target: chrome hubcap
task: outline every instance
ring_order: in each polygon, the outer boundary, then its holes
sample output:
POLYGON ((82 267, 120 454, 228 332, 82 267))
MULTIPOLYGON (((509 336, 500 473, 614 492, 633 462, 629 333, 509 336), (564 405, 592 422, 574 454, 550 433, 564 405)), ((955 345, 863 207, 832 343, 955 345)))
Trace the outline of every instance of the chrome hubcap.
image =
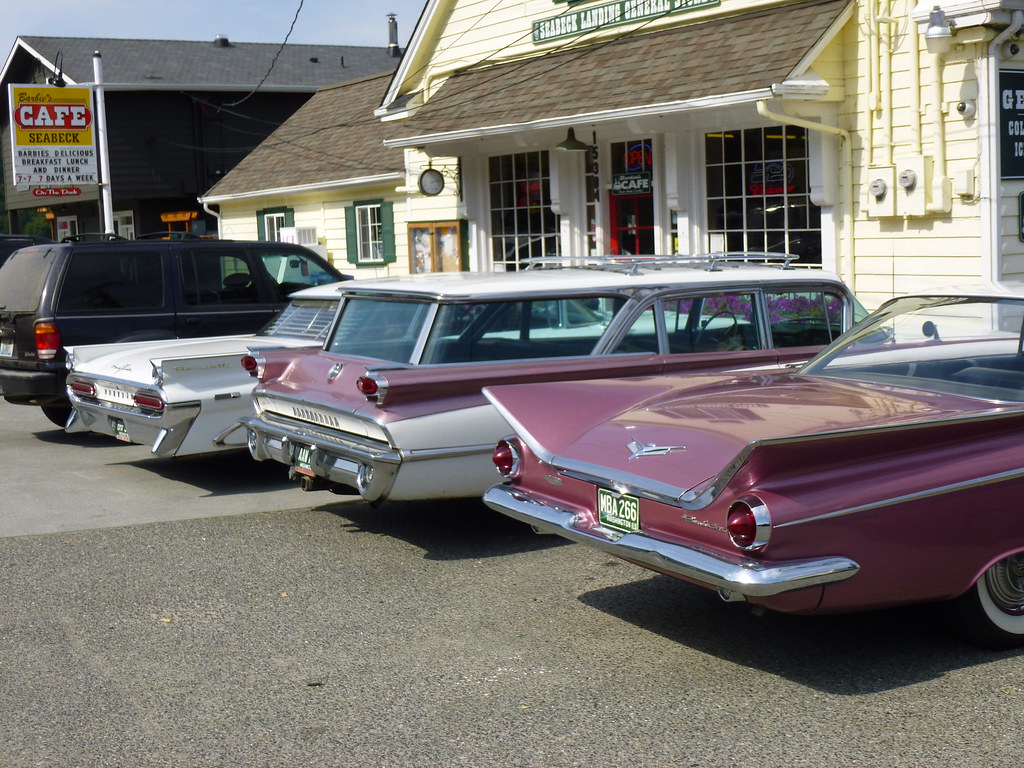
POLYGON ((994 564, 986 573, 986 585, 993 603, 1003 612, 1013 615, 1024 615, 1024 552, 1009 557, 994 564))

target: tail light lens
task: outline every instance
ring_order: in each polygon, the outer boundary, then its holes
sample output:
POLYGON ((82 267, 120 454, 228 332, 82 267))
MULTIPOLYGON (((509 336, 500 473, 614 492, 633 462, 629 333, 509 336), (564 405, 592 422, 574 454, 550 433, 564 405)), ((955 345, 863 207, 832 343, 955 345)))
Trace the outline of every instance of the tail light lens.
POLYGON ((139 392, 135 394, 133 398, 135 405, 144 411, 159 413, 163 411, 165 406, 163 399, 158 395, 139 392))
POLYGON ((767 545, 771 531, 771 521, 767 507, 761 500, 753 496, 748 496, 734 502, 729 509, 726 528, 734 545, 745 551, 758 551, 767 545))
POLYGON ((50 360, 55 359, 62 345, 59 330, 55 324, 46 322, 35 323, 35 343, 38 360, 50 360))
POLYGON ((251 376, 255 378, 261 378, 265 368, 265 360, 261 356, 251 355, 246 355, 241 358, 240 362, 243 369, 251 376))
POLYGON ((81 397, 91 398, 95 398, 96 394, 96 388, 91 382, 79 380, 75 380, 70 384, 70 388, 73 393, 81 397))
POLYGON ((492 455, 492 460, 498 472, 505 478, 511 480, 519 476, 521 465, 521 458, 518 446, 513 439, 505 438, 496 445, 492 455))
POLYGON ((356 382, 356 386, 359 392, 369 400, 375 401, 379 404, 383 403, 386 394, 388 389, 388 381, 383 375, 376 373, 372 373, 359 377, 356 382))

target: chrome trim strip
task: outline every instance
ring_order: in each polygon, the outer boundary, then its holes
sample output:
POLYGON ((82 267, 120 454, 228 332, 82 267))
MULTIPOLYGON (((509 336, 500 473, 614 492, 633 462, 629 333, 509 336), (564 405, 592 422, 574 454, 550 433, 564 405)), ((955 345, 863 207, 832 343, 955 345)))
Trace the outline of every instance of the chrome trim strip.
POLYGON ((348 433, 333 433, 323 430, 322 425, 282 418, 276 413, 267 411, 258 416, 248 417, 241 422, 250 430, 284 440, 310 443, 322 450, 339 449, 353 454, 345 457, 394 463, 400 463, 403 455, 387 443, 348 433))
POLYGON ((233 425, 227 428, 217 435, 212 441, 213 444, 218 446, 223 445, 229 435, 244 426, 243 422, 240 420, 233 425))
POLYGON ((768 563, 740 556, 733 560, 701 548, 664 542, 640 533, 625 534, 616 540, 600 538, 575 528, 578 517, 573 513, 538 500, 525 493, 503 486, 495 486, 485 493, 484 502, 490 507, 547 533, 554 533, 623 559, 648 565, 677 577, 731 593, 757 597, 771 596, 810 587, 839 582, 851 578, 859 572, 859 564, 848 558, 835 556, 768 563))
MULTIPOLYGON (((346 416, 371 425, 386 435, 390 435, 383 421, 368 416, 357 408, 342 407, 336 404, 327 404, 298 396, 287 395, 274 391, 267 391, 258 384, 251 395, 259 408, 259 400, 271 403, 276 402, 286 403, 291 406, 303 407, 315 410, 319 409, 326 412, 335 411, 346 416)), ((311 427, 320 425, 315 422, 304 422, 296 418, 297 422, 311 427)))
POLYGON ((904 503, 909 503, 947 494, 1016 479, 1024 478, 1024 469, 1016 469, 1002 472, 933 488, 844 509, 778 524, 776 528, 790 527, 873 510, 904 503))

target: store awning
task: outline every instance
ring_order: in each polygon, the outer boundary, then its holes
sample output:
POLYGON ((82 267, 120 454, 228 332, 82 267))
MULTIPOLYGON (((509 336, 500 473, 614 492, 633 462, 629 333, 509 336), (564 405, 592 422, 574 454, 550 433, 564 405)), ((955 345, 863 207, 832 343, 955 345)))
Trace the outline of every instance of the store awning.
POLYGON ((574 122, 596 123, 649 114, 659 114, 752 101, 773 96, 771 88, 806 69, 810 52, 818 50, 838 29, 851 0, 816 0, 649 33, 630 32, 617 39, 494 66, 468 69, 452 75, 429 101, 418 109, 407 125, 410 136, 387 141, 388 146, 421 146, 475 136, 495 135, 574 122))

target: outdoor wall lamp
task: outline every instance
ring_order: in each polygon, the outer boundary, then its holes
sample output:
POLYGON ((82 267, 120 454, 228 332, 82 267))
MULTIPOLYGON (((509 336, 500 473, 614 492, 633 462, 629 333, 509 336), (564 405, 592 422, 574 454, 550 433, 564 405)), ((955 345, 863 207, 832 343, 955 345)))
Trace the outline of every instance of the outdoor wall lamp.
POLYGON ((569 127, 566 139, 555 146, 555 149, 570 151, 585 151, 589 148, 587 144, 577 139, 574 132, 574 128, 569 127))
POLYGON ((929 15, 929 24, 925 32, 925 40, 928 51, 934 54, 943 54, 949 52, 952 46, 954 23, 946 18, 944 11, 938 6, 934 6, 929 15))

